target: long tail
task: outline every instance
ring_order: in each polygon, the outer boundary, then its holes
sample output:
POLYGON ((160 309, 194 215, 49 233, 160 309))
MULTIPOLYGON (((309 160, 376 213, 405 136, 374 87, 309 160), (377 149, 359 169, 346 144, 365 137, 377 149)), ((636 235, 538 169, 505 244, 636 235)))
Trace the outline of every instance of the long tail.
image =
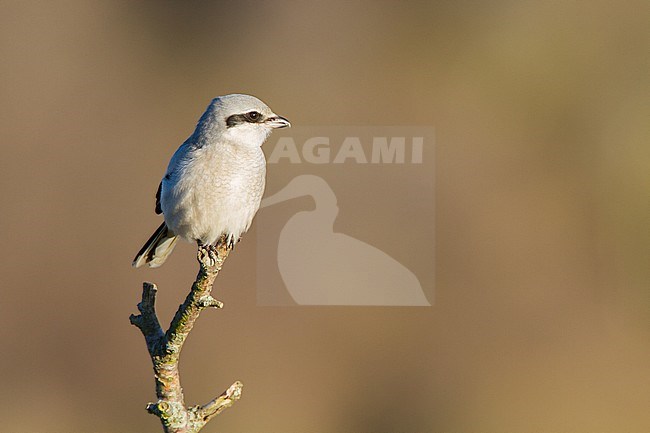
POLYGON ((140 267, 145 264, 153 268, 161 266, 165 261, 174 248, 178 238, 163 222, 160 226, 149 239, 138 253, 133 261, 132 266, 136 268, 140 267))

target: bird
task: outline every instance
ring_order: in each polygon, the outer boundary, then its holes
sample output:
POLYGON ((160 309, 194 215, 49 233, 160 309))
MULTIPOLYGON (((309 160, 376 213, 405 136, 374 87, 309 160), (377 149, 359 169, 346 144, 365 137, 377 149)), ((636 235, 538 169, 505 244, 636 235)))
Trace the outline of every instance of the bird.
POLYGON ((134 258, 132 266, 136 268, 146 265, 153 268, 161 266, 172 252, 179 238, 192 242, 197 242, 199 246, 215 246, 219 240, 224 239, 228 248, 232 249, 243 233, 247 232, 259 207, 265 188, 266 160, 261 147, 274 129, 292 126, 287 119, 274 113, 266 104, 254 96, 242 94, 230 94, 213 98, 196 125, 195 130, 173 155, 157 190, 155 212, 163 215, 164 220, 134 258))

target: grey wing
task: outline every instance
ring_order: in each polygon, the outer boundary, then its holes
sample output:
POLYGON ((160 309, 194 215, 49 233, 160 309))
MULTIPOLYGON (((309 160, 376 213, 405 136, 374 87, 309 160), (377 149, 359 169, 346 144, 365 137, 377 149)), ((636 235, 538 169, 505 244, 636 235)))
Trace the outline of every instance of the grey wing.
POLYGON ((164 179, 160 183, 156 195, 156 203, 155 210, 156 214, 162 214, 161 200, 163 181, 165 180, 170 180, 174 171, 179 164, 182 164, 182 161, 190 157, 192 152, 195 147, 192 142, 192 137, 190 137, 179 147, 173 155, 169 163, 164 179))

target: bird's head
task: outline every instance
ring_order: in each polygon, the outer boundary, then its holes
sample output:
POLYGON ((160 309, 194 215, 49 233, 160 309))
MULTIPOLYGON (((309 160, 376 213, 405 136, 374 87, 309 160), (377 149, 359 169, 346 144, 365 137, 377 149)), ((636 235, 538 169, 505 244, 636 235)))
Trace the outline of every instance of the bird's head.
POLYGON ((274 113, 265 103, 253 96, 241 94, 231 94, 214 98, 206 112, 199 122, 199 126, 208 123, 216 127, 222 134, 223 138, 242 144, 258 147, 262 145, 273 129, 289 127, 290 123, 287 119, 274 113))

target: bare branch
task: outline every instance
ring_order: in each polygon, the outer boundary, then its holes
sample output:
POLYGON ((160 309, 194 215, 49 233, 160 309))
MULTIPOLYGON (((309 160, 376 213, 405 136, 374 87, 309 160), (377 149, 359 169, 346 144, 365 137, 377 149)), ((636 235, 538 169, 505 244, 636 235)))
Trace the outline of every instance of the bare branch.
POLYGON ((198 417, 206 422, 230 406, 241 397, 243 385, 241 382, 237 381, 232 385, 218 397, 203 406, 199 406, 192 408, 196 412, 198 417))
POLYGON ((156 314, 155 307, 155 303, 157 291, 156 284, 145 282, 143 284, 142 301, 137 305, 140 315, 130 315, 130 322, 139 328, 145 337, 146 342, 150 353, 158 349, 155 347, 160 344, 164 335, 156 314))
POLYGON ((223 308, 223 303, 212 297, 211 293, 214 282, 230 251, 226 242, 221 241, 216 247, 199 245, 197 257, 200 267, 196 280, 185 300, 179 307, 167 331, 163 332, 155 311, 156 287, 153 283, 144 283, 143 288, 142 300, 138 305, 139 315, 131 315, 130 322, 140 329, 145 338, 153 365, 158 401, 147 405, 147 410, 160 418, 165 433, 196 433, 212 418, 240 398, 243 384, 238 381, 215 399, 203 406, 186 407, 180 383, 178 364, 180 353, 184 343, 201 311, 206 308, 223 308))

